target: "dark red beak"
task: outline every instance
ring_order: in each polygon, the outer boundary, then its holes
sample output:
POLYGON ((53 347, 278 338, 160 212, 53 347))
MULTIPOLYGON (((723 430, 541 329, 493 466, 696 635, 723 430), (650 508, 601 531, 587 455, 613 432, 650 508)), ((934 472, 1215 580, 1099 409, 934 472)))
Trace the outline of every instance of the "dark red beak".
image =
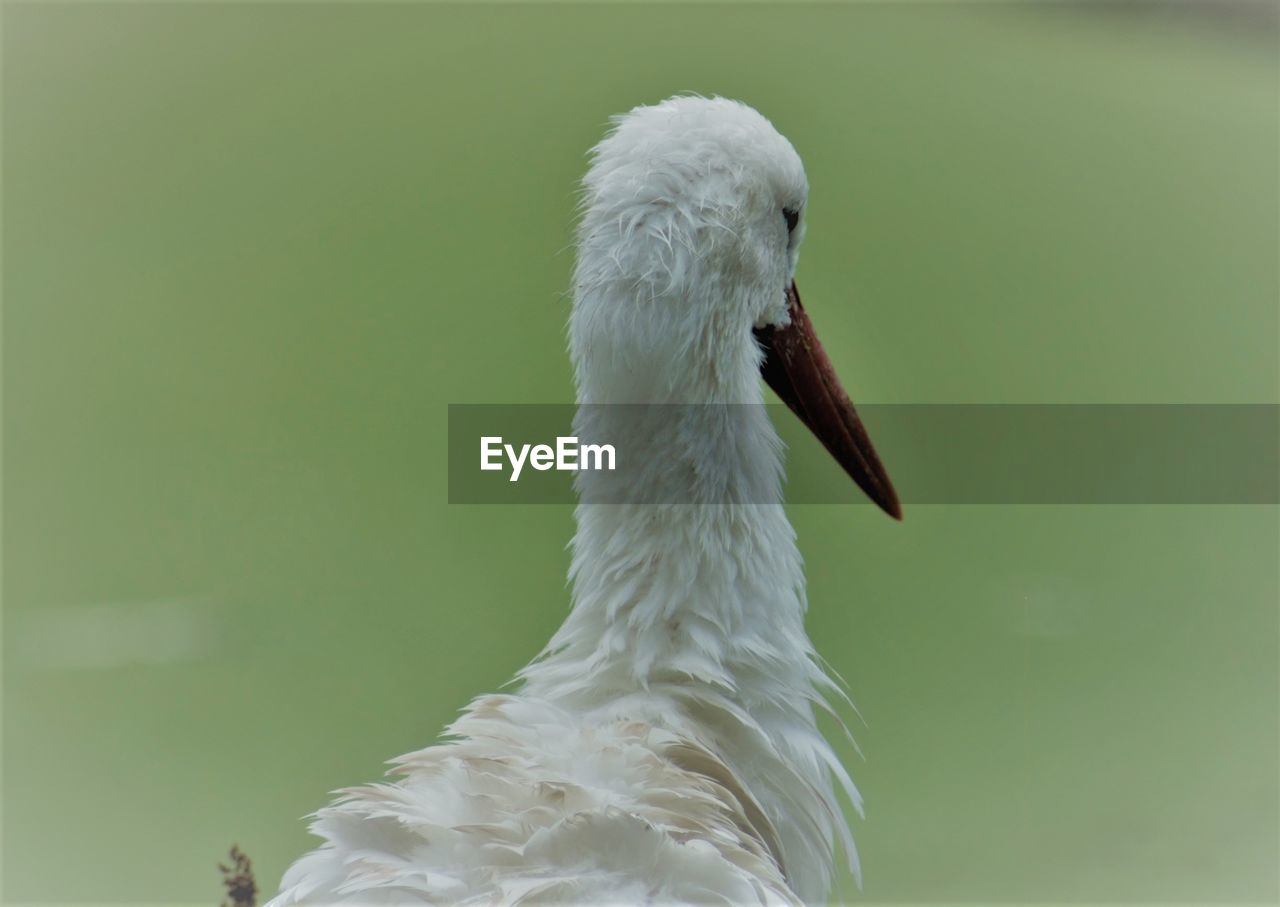
POLYGON ((758 329, 755 334, 766 354, 762 367, 762 376, 779 397, 817 437, 847 473, 873 502, 895 519, 902 519, 901 505, 891 482, 847 394, 844 390, 801 303, 794 281, 787 292, 791 322, 787 327, 758 329))

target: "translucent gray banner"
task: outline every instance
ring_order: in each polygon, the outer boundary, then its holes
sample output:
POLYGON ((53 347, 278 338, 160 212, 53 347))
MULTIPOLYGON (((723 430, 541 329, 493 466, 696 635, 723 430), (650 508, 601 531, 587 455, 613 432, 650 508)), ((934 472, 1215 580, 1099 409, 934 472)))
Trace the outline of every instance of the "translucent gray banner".
MULTIPOLYGON (((913 405, 863 405, 857 409, 904 504, 1277 504, 1280 500, 1280 406, 1259 404, 913 405)), ((448 500, 457 504, 568 504, 580 498, 587 503, 770 503, 773 465, 734 439, 757 437, 767 417, 785 444, 785 500, 794 504, 866 504, 865 497, 797 418, 782 405, 626 405, 608 406, 467 404, 448 406, 448 500)))

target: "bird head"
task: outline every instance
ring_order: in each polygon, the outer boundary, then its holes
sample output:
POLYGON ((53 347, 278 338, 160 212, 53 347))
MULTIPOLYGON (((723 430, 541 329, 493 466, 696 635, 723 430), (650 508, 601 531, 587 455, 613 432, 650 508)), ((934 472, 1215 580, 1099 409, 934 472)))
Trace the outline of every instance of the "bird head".
POLYGON ((592 151, 592 164, 584 180, 584 211, 579 232, 578 290, 601 284, 627 284, 635 301, 665 299, 674 302, 672 316, 723 315, 730 306, 755 327, 786 320, 785 290, 795 273, 808 189, 802 162, 792 146, 760 113, 734 100, 681 96, 616 117, 614 130, 592 151), (706 311, 689 313, 701 305, 706 311))
POLYGON ((808 185, 802 162, 791 144, 756 110, 729 99, 680 96, 618 116, 610 133, 593 149, 584 184, 569 341, 582 403, 759 403, 761 374, 876 503, 896 518, 902 516, 896 494, 801 305, 794 278, 804 232, 808 185))

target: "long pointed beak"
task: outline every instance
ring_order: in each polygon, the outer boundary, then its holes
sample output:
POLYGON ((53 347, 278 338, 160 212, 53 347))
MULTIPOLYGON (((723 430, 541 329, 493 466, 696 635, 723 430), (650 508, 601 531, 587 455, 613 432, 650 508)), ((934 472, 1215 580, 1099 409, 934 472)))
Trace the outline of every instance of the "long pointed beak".
POLYGON ((817 437, 847 473, 873 502, 895 519, 901 520, 903 515, 897 494, 848 396, 838 378, 801 303, 794 281, 788 291, 790 325, 779 328, 771 326, 755 330, 756 338, 766 352, 761 375, 779 397, 817 437))

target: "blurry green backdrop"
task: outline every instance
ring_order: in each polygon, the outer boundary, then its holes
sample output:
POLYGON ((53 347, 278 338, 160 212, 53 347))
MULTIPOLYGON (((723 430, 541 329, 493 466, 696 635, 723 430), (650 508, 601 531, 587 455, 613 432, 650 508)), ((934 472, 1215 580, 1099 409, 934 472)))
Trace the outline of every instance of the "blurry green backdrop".
MULTIPOLYGON (((566 402, 572 394, 563 341, 575 183, 610 114, 684 90, 741 97, 768 115, 805 158, 812 190, 800 285, 848 385, 865 402, 1277 402, 1278 51, 1266 7, 948 4, 587 5, 10 3, 3 8, 4 578, 3 898, 9 902, 218 902, 217 861, 233 841, 246 848, 267 887, 310 843, 300 819, 338 787, 376 778, 385 758, 426 744, 472 695, 495 689, 542 646, 565 611, 569 508, 447 505, 444 438, 447 402, 566 402)), ((856 730, 866 758, 842 750, 867 799, 867 820, 854 823, 866 873, 859 902, 1109 901, 1274 902, 1277 897, 1277 514, 1275 506, 913 507, 899 527, 867 507, 794 507, 810 577, 811 631, 867 718, 856 730)))

